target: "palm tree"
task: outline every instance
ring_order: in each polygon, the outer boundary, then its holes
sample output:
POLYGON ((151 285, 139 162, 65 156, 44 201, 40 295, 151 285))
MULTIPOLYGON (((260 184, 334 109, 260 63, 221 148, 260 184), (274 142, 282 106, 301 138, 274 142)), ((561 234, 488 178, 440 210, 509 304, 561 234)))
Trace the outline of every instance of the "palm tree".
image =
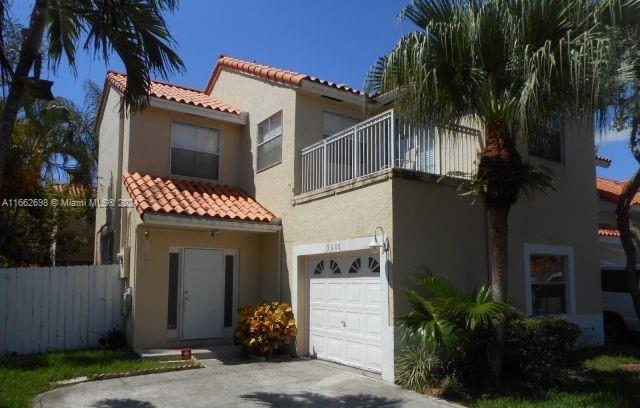
MULTIPOLYGON (((92 135, 90 118, 92 114, 90 107, 83 111, 77 108, 71 101, 59 97, 51 101, 43 101, 26 98, 24 103, 23 112, 15 123, 9 156, 13 165, 7 172, 7 182, 3 187, 5 196, 24 198, 34 198, 43 195, 45 183, 57 180, 67 180, 75 184, 82 184, 90 188, 94 180, 96 163, 95 154, 91 145, 84 142, 92 135)), ((0 235, 0 253, 7 257, 4 245, 16 231, 12 231, 19 219, 20 211, 26 210, 19 207, 5 207, 0 214, 0 221, 5 232, 0 235)), ((36 218, 46 213, 36 214, 36 218)))
MULTIPOLYGON (((9 86, 0 124, 0 184, 6 174, 8 152, 15 122, 22 104, 26 91, 27 78, 33 68, 33 79, 38 80, 42 64, 43 44, 47 43, 45 52, 52 67, 58 67, 64 55, 71 68, 75 70, 75 57, 79 47, 100 56, 107 62, 111 53, 115 52, 123 62, 128 75, 128 86, 124 93, 124 104, 138 110, 148 102, 148 90, 151 71, 165 78, 171 71, 184 69, 182 61, 172 48, 174 42, 163 18, 163 12, 173 12, 177 7, 178 0, 34 0, 34 5, 14 65, 7 57, 4 47, 4 41, 0 42, 0 72, 9 86)), ((8 0, 0 0, 0 19, 3 27, 8 20, 8 0)))
MULTIPOLYGON (((444 127, 459 123, 464 119, 475 118, 484 130, 484 146, 479 155, 478 170, 469 184, 470 190, 478 194, 485 204, 489 220, 489 231, 492 293, 494 300, 507 301, 508 247, 508 212, 522 195, 530 195, 551 185, 551 175, 544 169, 532 166, 523 160, 516 146, 518 138, 526 137, 555 117, 566 118, 578 116, 589 122, 594 112, 605 115, 604 104, 614 51, 608 36, 609 21, 621 5, 615 0, 600 2, 581 0, 497 0, 477 1, 415 0, 401 12, 400 17, 417 26, 419 30, 404 36, 390 53, 379 60, 369 73, 368 82, 371 91, 389 92, 395 95, 398 108, 402 114, 419 123, 431 122, 444 127)), ((498 344, 504 344, 504 324, 497 329, 498 344)), ((503 353, 496 353, 496 367, 502 368, 503 353)), ((496 378, 501 381, 501 368, 496 378)))
MULTIPOLYGON (((638 164, 640 164, 640 47, 638 43, 640 39, 640 27, 632 26, 620 31, 622 35, 618 39, 621 48, 622 60, 631 68, 632 76, 626 81, 621 81, 619 91, 614 105, 616 112, 614 127, 619 131, 629 130, 629 145, 631 154, 638 164)), ((639 276, 636 268, 637 260, 636 245, 640 245, 640 231, 630 217, 630 208, 634 198, 640 189, 640 167, 626 183, 620 195, 616 208, 616 216, 617 226, 620 233, 620 239, 626 259, 627 286, 630 292, 636 314, 640 317, 640 297, 639 276)))

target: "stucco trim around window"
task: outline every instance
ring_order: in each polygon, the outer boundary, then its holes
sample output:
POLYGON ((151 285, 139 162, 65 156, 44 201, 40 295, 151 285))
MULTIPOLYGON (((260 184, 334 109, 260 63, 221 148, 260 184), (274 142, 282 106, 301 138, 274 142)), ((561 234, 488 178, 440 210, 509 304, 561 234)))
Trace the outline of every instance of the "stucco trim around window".
POLYGON ((566 295, 566 313, 560 314, 566 316, 576 316, 576 310, 575 283, 574 258, 574 249, 572 246, 539 244, 525 243, 523 252, 525 293, 525 306, 527 315, 533 315, 532 295, 531 286, 532 282, 531 277, 531 255, 553 255, 566 257, 567 261, 567 274, 565 282, 566 287, 565 297, 566 295))

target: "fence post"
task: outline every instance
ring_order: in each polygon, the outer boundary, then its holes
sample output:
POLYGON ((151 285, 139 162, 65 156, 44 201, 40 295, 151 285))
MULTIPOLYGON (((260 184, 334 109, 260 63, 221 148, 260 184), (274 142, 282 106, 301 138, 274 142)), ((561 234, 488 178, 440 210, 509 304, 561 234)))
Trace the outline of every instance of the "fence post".
POLYGON ((322 172, 322 187, 326 187, 327 185, 327 146, 326 139, 323 143, 322 147, 323 151, 322 154, 323 158, 322 159, 323 163, 322 172))

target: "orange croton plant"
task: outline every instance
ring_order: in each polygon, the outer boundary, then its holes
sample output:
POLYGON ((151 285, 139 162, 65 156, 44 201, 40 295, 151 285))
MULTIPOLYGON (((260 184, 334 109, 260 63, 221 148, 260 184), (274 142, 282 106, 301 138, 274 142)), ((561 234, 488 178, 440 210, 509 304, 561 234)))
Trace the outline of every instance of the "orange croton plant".
POLYGON ((292 308, 289 304, 278 302, 262 302, 255 306, 244 306, 239 311, 237 329, 235 335, 237 341, 250 351, 261 356, 270 356, 282 346, 290 344, 296 336, 297 331, 293 315, 292 308))

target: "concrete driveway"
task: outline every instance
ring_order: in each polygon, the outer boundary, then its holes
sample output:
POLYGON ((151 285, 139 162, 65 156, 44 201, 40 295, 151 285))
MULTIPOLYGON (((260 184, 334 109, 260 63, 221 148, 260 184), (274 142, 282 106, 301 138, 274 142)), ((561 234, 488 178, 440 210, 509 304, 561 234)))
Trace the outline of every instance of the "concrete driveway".
POLYGON ((34 406, 47 408, 72 407, 119 408, 194 407, 270 406, 275 407, 421 407, 452 407, 456 405, 417 394, 341 366, 314 360, 298 359, 282 362, 260 362, 224 358, 203 360, 206 368, 84 383, 60 388, 41 394, 34 399, 34 406))

